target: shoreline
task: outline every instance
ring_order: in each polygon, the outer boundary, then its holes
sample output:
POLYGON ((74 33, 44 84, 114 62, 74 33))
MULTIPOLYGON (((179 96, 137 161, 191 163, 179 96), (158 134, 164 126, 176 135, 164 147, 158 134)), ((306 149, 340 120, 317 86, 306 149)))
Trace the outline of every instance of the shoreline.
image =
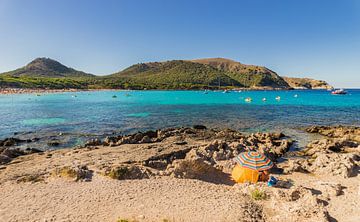
POLYGON ((118 90, 125 91, 202 91, 206 90, 213 91, 222 91, 226 90, 231 91, 299 91, 322 90, 329 90, 325 88, 304 89, 288 88, 289 89, 273 88, 240 88, 226 89, 228 88, 220 89, 105 89, 107 88, 101 89, 41 89, 19 88, 0 88, 0 95, 24 94, 31 94, 38 93, 47 94, 54 93, 77 92, 82 92, 105 91, 120 91, 118 90))

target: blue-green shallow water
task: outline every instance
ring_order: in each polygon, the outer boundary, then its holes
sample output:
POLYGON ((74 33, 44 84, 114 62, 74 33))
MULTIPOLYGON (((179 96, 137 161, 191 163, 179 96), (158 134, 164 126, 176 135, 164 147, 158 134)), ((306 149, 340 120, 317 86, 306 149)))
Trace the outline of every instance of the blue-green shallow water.
POLYGON ((246 131, 284 131, 290 134, 301 134, 297 129, 304 126, 341 124, 360 125, 360 90, 348 90, 348 95, 332 95, 326 90, 313 90, 301 91, 295 90, 293 91, 250 91, 223 93, 219 92, 209 92, 205 95, 203 91, 103 91, 68 93, 44 94, 38 97, 34 94, 0 95, 0 139, 13 136, 15 132, 26 135, 56 139, 61 138, 64 147, 78 144, 91 137, 114 133, 129 133, 141 130, 181 126, 190 126, 194 124, 202 124, 212 127, 226 127, 246 131), (252 97, 252 102, 248 104, 244 101, 246 97, 252 97), (275 96, 280 96, 282 100, 276 101, 275 96), (267 98, 266 102, 262 102, 262 98, 267 98))

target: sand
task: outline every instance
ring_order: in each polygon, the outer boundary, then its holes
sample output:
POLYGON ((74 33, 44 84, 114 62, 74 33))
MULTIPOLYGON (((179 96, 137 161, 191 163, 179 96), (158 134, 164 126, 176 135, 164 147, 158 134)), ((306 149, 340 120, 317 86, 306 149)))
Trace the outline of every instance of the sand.
MULTIPOLYGON (((179 137, 171 136, 161 142, 137 144, 124 144, 113 146, 97 146, 74 149, 65 149, 21 156, 13 159, 8 163, 0 165, 0 221, 104 221, 115 222, 121 219, 132 221, 259 221, 294 221, 298 222, 323 221, 356 222, 360 221, 360 177, 358 172, 346 179, 340 175, 318 175, 310 173, 273 174, 285 185, 280 187, 268 187, 266 183, 248 184, 239 184, 229 183, 230 177, 225 166, 230 163, 231 159, 223 159, 215 152, 213 161, 217 158, 215 165, 204 167, 196 162, 201 156, 200 152, 223 148, 223 143, 191 137, 180 138, 187 143, 178 143, 179 137), (126 166, 135 167, 133 171, 129 171, 124 178, 111 176, 107 171, 115 166, 126 166), (252 194, 256 188, 265 194, 266 198, 255 200, 252 194), (71 172, 61 173, 65 166, 76 170, 75 177, 71 172), (182 169, 180 164, 187 161, 194 169, 182 169), (219 170, 215 167, 224 167, 216 181, 214 177, 219 170), (161 165, 168 161, 167 166, 161 165), (198 178, 199 173, 204 174, 198 178)), ((232 147, 228 146, 225 151, 232 147)))

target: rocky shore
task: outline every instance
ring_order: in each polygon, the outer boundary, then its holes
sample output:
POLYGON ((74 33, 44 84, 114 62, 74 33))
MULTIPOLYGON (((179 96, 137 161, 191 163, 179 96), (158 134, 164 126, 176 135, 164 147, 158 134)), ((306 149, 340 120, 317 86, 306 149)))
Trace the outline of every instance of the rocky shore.
POLYGON ((307 128, 306 132, 320 134, 323 138, 313 141, 299 151, 292 151, 291 147, 294 141, 282 133, 260 133, 246 134, 230 129, 209 129, 201 125, 191 127, 163 129, 91 140, 81 147, 51 151, 42 151, 34 149, 22 150, 11 147, 17 142, 10 139, 0 142, 0 191, 3 195, 3 200, 0 204, 0 221, 63 220, 78 221, 241 221, 358 221, 360 215, 357 207, 359 203, 360 128, 339 126, 334 127, 316 126, 307 128), (276 187, 269 187, 264 183, 252 184, 234 184, 229 175, 234 164, 232 158, 240 153, 249 150, 257 150, 263 153, 277 164, 271 173, 280 180, 276 187), (292 156, 284 159, 284 155, 290 152, 292 156))

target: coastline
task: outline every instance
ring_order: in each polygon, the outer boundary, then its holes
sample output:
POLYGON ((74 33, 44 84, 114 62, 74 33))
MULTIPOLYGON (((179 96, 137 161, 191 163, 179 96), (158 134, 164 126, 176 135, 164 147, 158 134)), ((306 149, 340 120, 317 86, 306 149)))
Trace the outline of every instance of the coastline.
POLYGON ((290 151, 292 139, 280 133, 260 133, 246 134, 233 130, 208 129, 204 126, 198 125, 193 127, 162 129, 121 136, 108 137, 103 140, 91 140, 81 147, 41 152, 34 150, 28 150, 23 153, 6 149, 1 151, 1 157, 8 155, 7 163, 0 164, 0 191, 5 199, 0 204, 1 214, 0 219, 7 221, 15 220, 24 221, 44 219, 82 221, 117 221, 121 219, 140 221, 202 221, 206 218, 212 221, 236 221, 240 220, 257 221, 334 221, 354 221, 360 216, 357 207, 359 203, 359 195, 360 127, 319 127, 315 126, 307 128, 306 132, 322 136, 312 141, 300 150, 290 151), (234 184, 229 175, 234 164, 231 160, 233 156, 255 145, 258 151, 263 152, 278 165, 271 173, 281 181, 278 187, 267 187, 266 183, 248 184, 234 184), (251 193, 255 188, 266 194, 266 198, 259 200, 253 199, 251 193), (278 157, 286 158, 286 161, 277 162, 278 157), (94 210, 93 203, 99 206, 94 210))
POLYGON ((310 90, 329 90, 326 88, 316 88, 312 89, 298 88, 285 88, 287 89, 279 88, 258 87, 254 88, 234 88, 212 89, 205 89, 207 88, 201 89, 124 89, 110 89, 106 88, 94 89, 78 89, 74 88, 70 89, 46 89, 16 88, 1 88, 0 86, 0 95, 23 94, 47 94, 54 93, 77 92, 100 91, 116 91, 120 90, 125 91, 125 90, 136 91, 205 91, 203 90, 220 91, 228 90, 231 91, 286 91, 299 90, 303 91, 310 90))
POLYGON ((79 92, 98 91, 112 91, 116 89, 39 89, 19 88, 0 88, 0 95, 22 94, 45 94, 56 93, 75 92, 79 92))

